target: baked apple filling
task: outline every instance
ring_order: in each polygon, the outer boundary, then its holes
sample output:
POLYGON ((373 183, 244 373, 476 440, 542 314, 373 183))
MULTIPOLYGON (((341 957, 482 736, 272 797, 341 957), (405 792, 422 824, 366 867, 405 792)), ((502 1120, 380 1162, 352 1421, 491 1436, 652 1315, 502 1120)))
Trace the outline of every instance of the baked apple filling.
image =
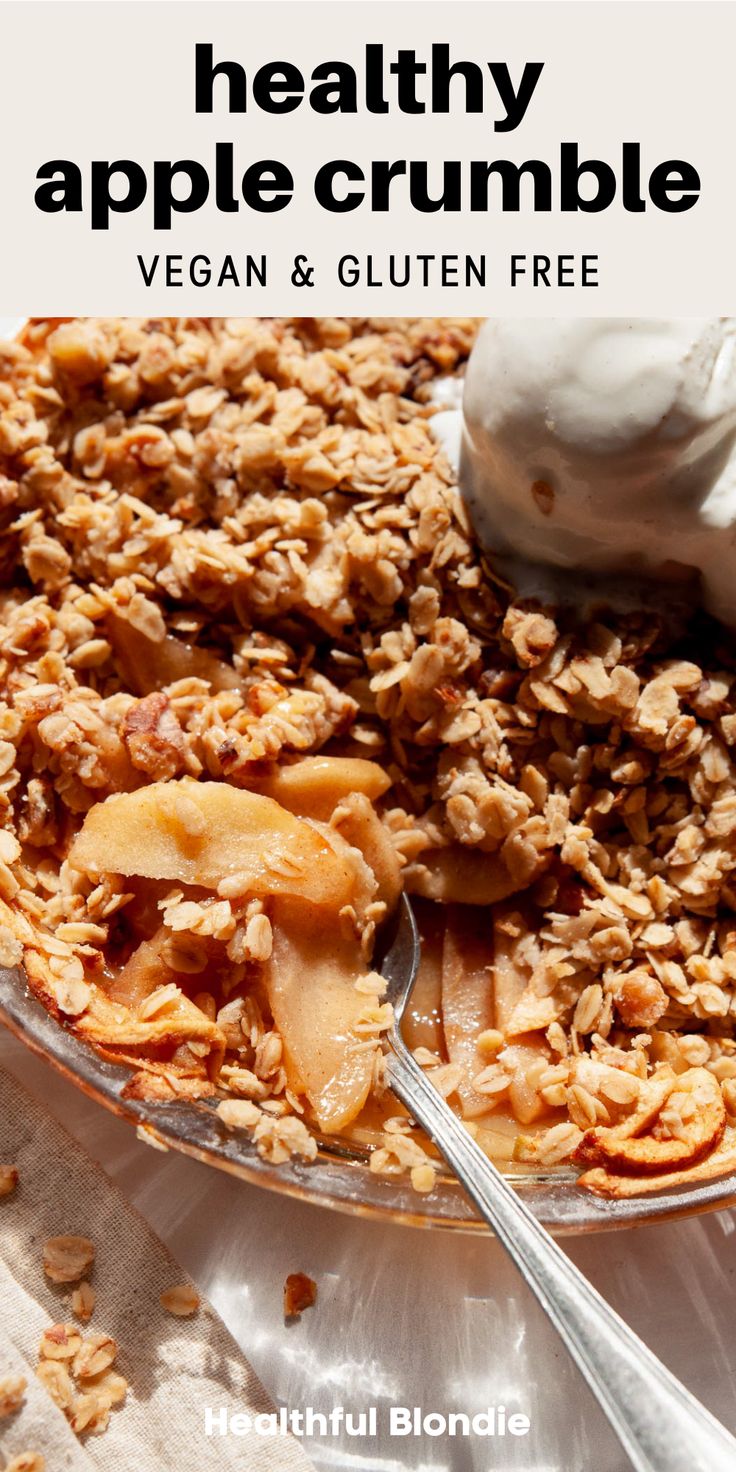
MULTIPOLYGON (((150 784, 129 793, 114 794, 89 810, 68 854, 68 866, 96 884, 112 874, 129 879, 150 899, 149 880, 155 884, 161 921, 151 936, 139 931, 127 959, 105 988, 106 995, 139 1019, 165 1016, 190 1000, 198 1045, 203 1038, 196 1012, 213 1012, 212 997, 202 995, 202 978, 219 977, 216 995, 230 992, 234 967, 246 965, 261 1007, 277 1029, 288 1088, 305 1101, 322 1131, 341 1130, 358 1115, 368 1096, 377 1061, 378 1033, 388 1020, 375 1004, 382 991, 381 978, 369 971, 375 929, 399 896, 399 867, 395 852, 367 797, 390 784, 381 769, 359 758, 307 758, 255 782, 280 793, 290 807, 263 793, 190 778, 150 784)), ((216 1013, 209 1021, 208 1054, 194 1050, 188 1079, 216 1081, 229 1038, 216 1013)))

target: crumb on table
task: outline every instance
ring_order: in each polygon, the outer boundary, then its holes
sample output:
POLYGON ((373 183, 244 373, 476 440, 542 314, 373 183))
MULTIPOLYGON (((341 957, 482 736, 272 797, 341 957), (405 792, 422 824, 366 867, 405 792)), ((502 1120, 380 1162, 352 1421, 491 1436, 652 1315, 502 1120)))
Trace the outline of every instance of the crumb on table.
POLYGON ((317 1283, 307 1275, 301 1272, 288 1274, 284 1286, 284 1318, 298 1318, 304 1310, 314 1305, 317 1295, 317 1283))

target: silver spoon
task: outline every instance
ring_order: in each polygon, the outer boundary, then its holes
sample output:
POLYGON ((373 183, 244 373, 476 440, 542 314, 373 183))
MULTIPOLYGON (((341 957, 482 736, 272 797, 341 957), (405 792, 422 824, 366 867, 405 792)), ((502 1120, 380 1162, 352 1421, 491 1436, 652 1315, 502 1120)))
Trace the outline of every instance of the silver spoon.
POLYGON ((519 1198, 496 1166, 488 1159, 419 1066, 401 1037, 400 1025, 413 988, 420 959, 421 944, 411 904, 402 897, 396 928, 380 967, 388 984, 386 998, 394 1008, 394 1023, 385 1040, 388 1080, 394 1093, 431 1138, 485 1220, 489 1223, 551 1320, 601 1406, 637 1472, 736 1472, 736 1440, 675 1378, 593 1288, 519 1198))

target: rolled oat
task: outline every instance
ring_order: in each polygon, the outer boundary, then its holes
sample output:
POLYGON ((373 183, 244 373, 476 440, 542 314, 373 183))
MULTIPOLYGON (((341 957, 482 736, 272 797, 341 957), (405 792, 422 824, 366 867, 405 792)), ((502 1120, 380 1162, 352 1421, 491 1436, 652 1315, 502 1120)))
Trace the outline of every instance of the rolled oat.
POLYGON ((200 1304, 200 1297, 194 1288, 186 1284, 181 1284, 166 1290, 160 1295, 160 1302, 167 1312, 176 1317, 190 1317, 198 1311, 200 1304))
MULTIPOLYGON (((453 1058, 437 1018, 411 1044, 469 1126, 494 1115, 520 1127, 518 1151, 546 1166, 570 1159, 584 1130, 618 1129, 665 1070, 707 1069, 732 1114, 736 1001, 736 775, 733 764, 736 661, 718 631, 695 622, 680 638, 648 611, 581 622, 512 595, 473 544, 448 464, 430 435, 427 385, 438 372, 461 371, 476 329, 469 320, 95 320, 32 323, 1 369, 0 472, 9 515, 1 535, 9 575, 0 598, 0 900, 0 965, 24 963, 31 986, 64 1025, 135 1066, 130 1087, 139 1098, 213 1098, 224 1127, 245 1130, 269 1161, 314 1157, 315 1109, 263 983, 280 961, 278 921, 270 892, 252 894, 253 874, 238 864, 205 897, 180 877, 146 891, 145 876, 74 870, 67 849, 89 811, 113 796, 164 783, 179 830, 195 848, 206 824, 185 783, 262 790, 306 758, 371 759, 377 828, 363 831, 366 892, 341 907, 339 930, 360 945, 355 981, 369 974, 376 926, 402 886, 435 912, 435 939, 425 943, 427 973, 441 992, 444 907, 471 905, 486 916, 492 1027, 478 990, 468 1024, 474 1046, 453 1058)), ((381 1083, 380 1036, 391 1020, 377 993, 364 995, 350 1060, 365 1058, 358 1103, 370 1086, 380 1125, 368 1133, 373 1171, 410 1171, 423 1190, 433 1168, 417 1136, 379 1127, 396 1110, 381 1083)), ((77 1282, 91 1268, 85 1249, 55 1246, 46 1261, 52 1282, 77 1282)), ((306 882, 302 857, 269 848, 273 889, 306 882)), ((336 787, 330 845, 339 845, 346 792, 336 787)), ((660 1129, 688 1134, 691 1125, 671 1104, 660 1129)), ((305 819, 331 827, 323 798, 305 819)), ((78 1422, 105 1416, 82 1396, 78 1422)))

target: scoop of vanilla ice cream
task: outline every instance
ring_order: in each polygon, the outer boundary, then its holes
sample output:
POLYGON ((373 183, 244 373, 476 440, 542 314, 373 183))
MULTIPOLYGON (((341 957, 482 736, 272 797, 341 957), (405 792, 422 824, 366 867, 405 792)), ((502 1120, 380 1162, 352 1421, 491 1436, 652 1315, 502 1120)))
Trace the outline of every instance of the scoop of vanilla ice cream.
MULTIPOLYGON (((510 574, 522 592, 536 591, 533 569, 541 564, 557 571, 555 592, 569 602, 578 584, 622 591, 651 580, 679 583, 700 574, 699 595, 709 612, 736 626, 736 318, 704 320, 610 319, 489 320, 483 325, 468 363, 464 392, 459 484, 480 542, 509 563, 510 574)), ((448 426, 437 425, 449 447, 448 426)))

